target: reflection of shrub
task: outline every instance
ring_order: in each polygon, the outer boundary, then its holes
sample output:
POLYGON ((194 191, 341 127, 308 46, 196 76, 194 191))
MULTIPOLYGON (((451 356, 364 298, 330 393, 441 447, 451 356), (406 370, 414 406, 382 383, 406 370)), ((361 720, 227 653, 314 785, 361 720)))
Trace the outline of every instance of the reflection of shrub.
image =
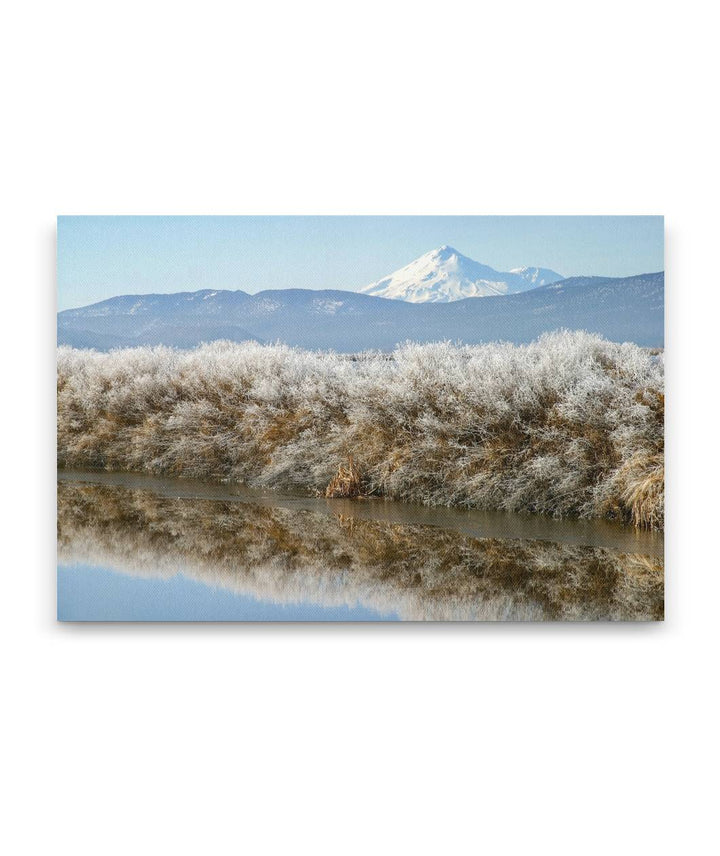
POLYGON ((255 597, 286 603, 309 601, 330 605, 361 603, 382 612, 393 612, 407 620, 660 620, 663 616, 663 561, 653 557, 615 553, 607 549, 542 541, 474 538, 442 527, 392 523, 235 501, 160 497, 148 490, 58 482, 58 561, 106 566, 134 575, 167 577, 182 572, 205 583, 255 597))
POLYGON ((392 355, 364 354, 353 357, 274 346, 218 342, 185 352, 159 346, 102 353, 60 348, 58 352, 58 464, 65 466, 145 471, 323 493, 331 486, 432 505, 450 505, 587 517, 608 516, 654 528, 663 526, 663 357, 631 344, 614 344, 587 333, 557 332, 520 347, 502 343, 462 347, 447 343, 401 346, 392 355), (340 477, 338 461, 346 461, 351 450, 359 479, 340 477))

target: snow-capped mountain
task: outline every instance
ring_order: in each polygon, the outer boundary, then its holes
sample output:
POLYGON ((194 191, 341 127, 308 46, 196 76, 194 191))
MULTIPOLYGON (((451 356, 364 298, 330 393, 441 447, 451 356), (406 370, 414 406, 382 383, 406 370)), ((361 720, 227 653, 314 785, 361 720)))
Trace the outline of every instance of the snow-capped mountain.
POLYGON ((449 302, 470 297, 487 297, 518 293, 539 286, 556 282, 564 278, 560 274, 548 269, 534 267, 518 268, 508 272, 500 272, 489 266, 481 264, 460 253, 452 247, 445 245, 425 254, 389 276, 360 289, 361 293, 415 303, 438 302, 449 302))

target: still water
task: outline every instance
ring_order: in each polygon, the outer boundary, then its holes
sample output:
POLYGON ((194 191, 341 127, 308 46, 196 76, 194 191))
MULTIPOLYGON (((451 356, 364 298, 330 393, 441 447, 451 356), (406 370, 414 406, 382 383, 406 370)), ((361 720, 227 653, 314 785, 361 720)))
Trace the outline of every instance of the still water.
POLYGON ((604 521, 557 521, 539 516, 428 508, 381 500, 350 501, 303 498, 199 482, 118 474, 59 471, 58 476, 58 618, 71 621, 281 621, 490 620, 658 620, 663 618, 663 543, 661 535, 639 532, 604 521))

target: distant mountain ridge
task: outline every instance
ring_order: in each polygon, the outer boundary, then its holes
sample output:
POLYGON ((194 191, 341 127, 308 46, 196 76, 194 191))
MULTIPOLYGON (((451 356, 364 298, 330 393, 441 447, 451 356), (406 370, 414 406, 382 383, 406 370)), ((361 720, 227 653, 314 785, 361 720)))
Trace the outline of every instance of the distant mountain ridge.
POLYGON ((361 293, 415 303, 436 302, 450 302, 470 297, 486 297, 518 293, 563 279, 561 275, 549 269, 534 267, 516 268, 508 272, 501 272, 461 254, 451 246, 445 245, 425 254, 394 273, 360 289, 361 293))
POLYGON ((349 353, 370 349, 390 350, 405 339, 420 342, 451 340, 470 344, 501 340, 522 344, 557 328, 581 329, 600 334, 613 341, 632 341, 641 345, 658 347, 664 344, 664 272, 621 278, 573 277, 513 294, 439 302, 416 303, 345 291, 296 289, 263 291, 252 296, 242 291, 210 290, 169 294, 118 296, 89 306, 57 313, 58 344, 103 350, 119 347, 160 344, 186 348, 211 340, 282 342, 307 349, 329 349, 349 353))

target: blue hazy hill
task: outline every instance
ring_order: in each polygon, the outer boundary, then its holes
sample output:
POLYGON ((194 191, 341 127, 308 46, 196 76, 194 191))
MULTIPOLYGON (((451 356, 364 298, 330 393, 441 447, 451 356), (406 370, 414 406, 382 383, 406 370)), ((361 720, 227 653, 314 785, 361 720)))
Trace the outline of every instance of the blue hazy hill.
POLYGON ((119 347, 161 344, 183 348, 214 340, 281 342, 305 348, 353 352, 369 349, 389 350, 404 340, 427 342, 447 339, 471 344, 500 340, 519 344, 529 342, 545 332, 560 328, 588 330, 614 341, 631 341, 644 346, 664 346, 664 272, 621 278, 573 277, 516 294, 468 298, 445 303, 414 303, 346 291, 294 289, 264 291, 252 296, 242 291, 212 290, 167 294, 118 296, 92 305, 57 313, 58 344, 103 350, 119 347))

